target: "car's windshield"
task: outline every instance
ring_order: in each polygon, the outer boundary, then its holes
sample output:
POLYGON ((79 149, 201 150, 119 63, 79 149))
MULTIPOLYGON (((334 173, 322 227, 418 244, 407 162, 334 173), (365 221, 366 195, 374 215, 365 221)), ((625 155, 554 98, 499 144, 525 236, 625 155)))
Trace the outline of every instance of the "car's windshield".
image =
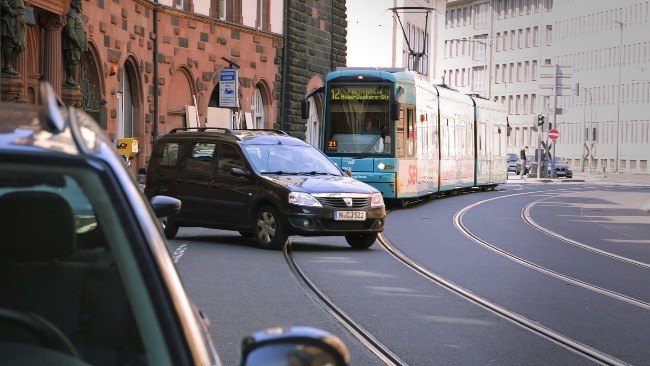
POLYGON ((276 173, 280 172, 289 174, 296 173, 306 174, 341 175, 341 171, 325 156, 321 152, 309 145, 244 145, 244 151, 254 170, 260 173, 276 173))
POLYGON ((518 158, 516 154, 508 154, 508 160, 509 162, 513 162, 518 160, 518 158))

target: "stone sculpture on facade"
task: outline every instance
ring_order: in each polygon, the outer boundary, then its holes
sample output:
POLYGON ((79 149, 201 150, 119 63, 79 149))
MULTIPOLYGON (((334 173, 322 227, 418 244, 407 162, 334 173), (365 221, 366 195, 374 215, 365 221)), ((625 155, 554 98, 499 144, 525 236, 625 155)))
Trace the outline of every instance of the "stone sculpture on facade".
POLYGON ((2 13, 1 36, 1 50, 3 62, 1 72, 4 74, 15 76, 20 74, 14 68, 15 61, 25 48, 25 31, 26 27, 25 20, 25 5, 23 0, 0 0, 2 13))
POLYGON ((74 86, 78 85, 78 79, 79 65, 81 61, 82 52, 86 52, 88 48, 87 37, 84 27, 84 21, 81 16, 82 10, 82 0, 71 0, 71 10, 66 15, 67 21, 63 33, 63 51, 66 75, 65 84, 69 86, 74 86))

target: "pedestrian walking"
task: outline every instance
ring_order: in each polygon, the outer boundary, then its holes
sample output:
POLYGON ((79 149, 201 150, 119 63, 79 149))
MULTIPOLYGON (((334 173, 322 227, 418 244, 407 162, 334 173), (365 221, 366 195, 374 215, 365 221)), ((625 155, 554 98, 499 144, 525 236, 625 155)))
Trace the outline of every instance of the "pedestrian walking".
POLYGON ((520 175, 522 179, 524 175, 526 168, 526 154, 528 147, 529 146, 523 146, 525 147, 520 150, 520 175))

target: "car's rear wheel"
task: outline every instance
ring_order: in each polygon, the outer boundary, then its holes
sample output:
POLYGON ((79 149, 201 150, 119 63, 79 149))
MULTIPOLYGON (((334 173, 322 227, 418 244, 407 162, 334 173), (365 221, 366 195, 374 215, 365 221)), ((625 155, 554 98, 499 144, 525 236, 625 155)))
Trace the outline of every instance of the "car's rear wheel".
POLYGON ((175 221, 172 216, 167 217, 161 218, 161 220, 166 238, 168 239, 172 239, 176 236, 179 229, 178 225, 175 221))
POLYGON ((345 239, 350 246, 357 249, 366 249, 373 245, 377 237, 377 233, 369 233, 365 234, 351 234, 345 235, 345 239))
POLYGON ((270 206, 262 206, 257 212, 255 219, 255 239, 258 245, 263 248, 275 250, 280 249, 287 243, 288 236, 283 226, 282 221, 276 209, 270 206))

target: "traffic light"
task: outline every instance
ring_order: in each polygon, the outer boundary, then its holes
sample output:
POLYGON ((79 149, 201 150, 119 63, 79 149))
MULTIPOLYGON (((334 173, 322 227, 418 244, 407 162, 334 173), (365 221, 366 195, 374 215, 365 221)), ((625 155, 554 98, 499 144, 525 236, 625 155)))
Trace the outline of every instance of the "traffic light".
POLYGON ((542 115, 538 115, 538 121, 537 125, 540 126, 542 126, 544 123, 544 116, 542 115))
POLYGON ((549 121, 548 126, 549 130, 553 128, 552 125, 551 121, 550 123, 549 121))

